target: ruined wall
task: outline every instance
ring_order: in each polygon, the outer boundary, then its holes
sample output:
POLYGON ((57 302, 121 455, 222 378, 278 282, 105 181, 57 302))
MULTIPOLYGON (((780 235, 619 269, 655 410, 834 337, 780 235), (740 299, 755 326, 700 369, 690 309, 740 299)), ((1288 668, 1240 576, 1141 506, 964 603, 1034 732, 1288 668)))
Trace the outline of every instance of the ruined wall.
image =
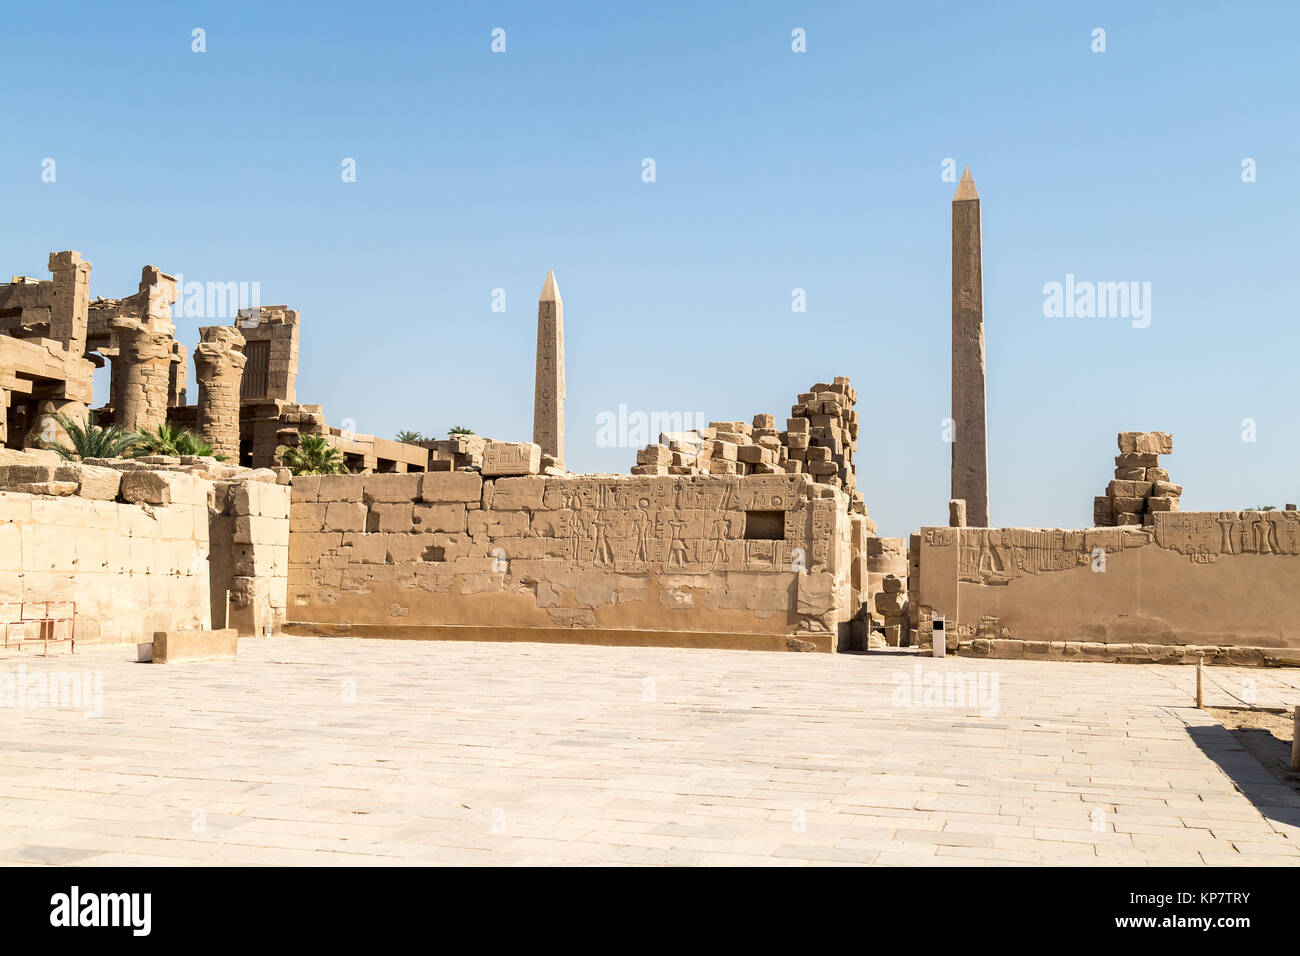
MULTIPOLYGON (((1132 659, 1177 659, 1176 645, 1234 648, 1300 648, 1300 512, 1172 512, 1153 514, 1153 526, 1077 530, 923 528, 921 535, 920 585, 916 596, 923 639, 933 613, 945 614, 951 643, 954 630, 961 641, 974 641, 973 653, 1036 653, 1132 659), (1046 646, 1051 642, 1075 644, 1074 650, 1046 646), (1017 649, 1015 642, 1033 642, 1043 646, 1017 649)), ((1232 660, 1250 658, 1233 651, 1232 660)))
POLYGON ((277 630, 284 620, 287 586, 289 488, 269 472, 254 472, 200 458, 163 458, 66 463, 47 452, 28 454, 5 452, 0 462, 0 620, 15 618, 18 603, 75 601, 77 643, 132 643, 149 640, 154 632, 233 626, 246 635, 265 633, 267 623, 277 630), (230 623, 226 624, 227 590, 230 594, 230 623))
POLYGON ((617 633, 639 632, 641 640, 662 643, 704 635, 716 646, 833 650, 846 648, 852 607, 851 520, 844 492, 813 484, 807 475, 642 477, 630 476, 527 476, 487 478, 473 472, 433 472, 423 475, 336 476, 294 479, 291 515, 289 586, 290 621, 389 627, 389 635, 419 625, 491 627, 498 639, 514 628, 515 639, 617 641, 617 633))
MULTIPOLYGON (((136 642, 147 639, 156 630, 195 629, 210 626, 209 606, 207 493, 197 480, 188 478, 184 487, 177 481, 170 505, 153 506, 101 497, 0 491, 0 602, 12 605, 22 602, 76 601, 76 638, 78 643, 136 642)), ((60 481, 59 492, 73 481, 60 481)))

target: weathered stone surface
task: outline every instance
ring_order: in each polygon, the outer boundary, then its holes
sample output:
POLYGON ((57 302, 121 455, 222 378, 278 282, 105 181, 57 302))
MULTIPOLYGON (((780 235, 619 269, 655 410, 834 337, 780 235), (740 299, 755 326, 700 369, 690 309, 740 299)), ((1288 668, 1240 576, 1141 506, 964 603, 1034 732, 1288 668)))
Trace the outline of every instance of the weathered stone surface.
POLYGON ((471 472, 456 472, 431 472, 420 477, 419 498, 425 502, 454 502, 475 503, 481 501, 483 481, 479 474, 471 472))
POLYGON ((541 448, 537 443, 513 443, 489 440, 485 443, 481 473, 484 477, 538 474, 540 468, 541 448))
POLYGON ((228 628, 218 630, 196 631, 159 631, 154 633, 152 662, 156 664, 178 663, 217 660, 233 660, 236 656, 238 639, 236 628, 228 628))
POLYGON ((1159 432, 1120 432, 1118 436, 1118 446, 1121 453, 1130 453, 1154 455, 1169 454, 1173 452, 1173 439, 1169 433, 1159 432))

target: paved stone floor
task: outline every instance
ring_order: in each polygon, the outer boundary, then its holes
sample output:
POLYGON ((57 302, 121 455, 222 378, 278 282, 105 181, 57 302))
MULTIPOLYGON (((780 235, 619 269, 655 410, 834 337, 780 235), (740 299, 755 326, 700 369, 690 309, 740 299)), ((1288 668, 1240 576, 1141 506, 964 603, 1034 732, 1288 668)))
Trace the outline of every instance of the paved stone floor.
MULTIPOLYGON (((239 661, 166 666, 134 664, 131 647, 83 648, 73 656, 0 658, 0 679, 31 687, 59 672, 85 677, 92 692, 75 707, 50 708, 12 695, 0 708, 0 864, 20 864, 870 864, 977 865, 1002 864, 1300 864, 1300 800, 1191 705, 1194 668, 925 658, 907 654, 841 655, 299 638, 241 641, 239 661), (960 701, 933 688, 934 675, 963 678, 984 695, 960 701)), ((1208 703, 1231 704, 1233 694, 1273 705, 1300 702, 1300 671, 1212 668, 1208 703)))

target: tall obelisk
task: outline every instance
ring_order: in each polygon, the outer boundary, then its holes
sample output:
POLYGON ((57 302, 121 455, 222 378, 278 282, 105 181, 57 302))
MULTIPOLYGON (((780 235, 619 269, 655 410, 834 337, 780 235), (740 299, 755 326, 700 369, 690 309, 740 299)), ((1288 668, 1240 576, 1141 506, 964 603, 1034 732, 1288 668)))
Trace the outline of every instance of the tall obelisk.
POLYGON ((553 272, 548 270, 538 307, 535 395, 533 441, 540 446, 543 454, 553 456, 562 468, 564 459, 564 418, 565 380, 563 306, 553 272))
POLYGON ((952 417, 954 425, 952 448, 951 498, 966 500, 967 524, 976 527, 989 527, 989 498, 987 472, 986 376, 982 268, 980 202, 970 170, 966 167, 952 201, 952 417))

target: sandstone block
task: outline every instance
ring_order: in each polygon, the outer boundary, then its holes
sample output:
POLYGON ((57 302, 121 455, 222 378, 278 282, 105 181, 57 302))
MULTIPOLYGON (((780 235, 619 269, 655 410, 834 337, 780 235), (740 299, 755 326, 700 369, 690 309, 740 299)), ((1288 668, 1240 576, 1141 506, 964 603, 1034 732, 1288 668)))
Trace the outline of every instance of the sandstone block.
POLYGON ((411 503, 419 497, 422 474, 382 474, 364 476, 362 499, 368 503, 378 502, 387 503, 411 503))
POLYGON ((1181 485, 1165 481, 1154 481, 1151 493, 1151 497, 1180 497, 1184 489, 1181 485))
POLYGON ((1144 480, 1154 482, 1169 482, 1171 479, 1170 474, 1166 469, 1157 467, 1150 467, 1145 470, 1144 480))
POLYGON ((120 488, 122 473, 116 469, 78 463, 67 462, 58 466, 55 472, 55 481, 77 482, 77 494, 81 497, 96 500, 112 501, 116 499, 120 488))
POLYGON ((396 532, 403 533, 411 531, 413 527, 413 510, 415 505, 410 502, 386 502, 376 501, 370 505, 366 525, 367 532, 396 532))
POLYGON ((512 443, 489 440, 484 444, 482 472, 483 477, 538 474, 540 468, 541 449, 539 445, 530 442, 512 443))
POLYGON ((1148 499, 1147 504, 1150 512, 1178 512, 1180 509, 1180 498, 1175 495, 1168 495, 1166 496, 1154 496, 1148 499))
POLYGON ((506 511, 524 509, 539 509, 543 507, 543 494, 545 486, 545 478, 529 476, 503 478, 494 482, 495 488, 491 506, 493 511, 506 511))
POLYGON ((158 664, 216 660, 235 660, 237 649, 237 631, 233 627, 219 630, 199 631, 158 631, 154 633, 152 656, 152 662, 158 664))
POLYGON ((657 444, 645 447, 637 452, 637 463, 644 465, 664 465, 671 464, 672 450, 664 445, 657 444))
POLYGON ((1171 454, 1173 449, 1172 437, 1169 433, 1159 432, 1120 432, 1118 436, 1119 451, 1123 453, 1156 454, 1171 454))
POLYGON ((367 476, 353 475, 331 475, 320 476, 317 491, 318 500, 324 502, 344 501, 349 502, 362 502, 363 484, 367 476))
POLYGON ((427 473, 421 477, 419 496, 422 501, 436 503, 459 502, 463 503, 480 502, 483 482, 478 473, 449 471, 442 472, 427 473))
POLYGON ((1152 483, 1144 481, 1114 479, 1107 485, 1107 495, 1116 498, 1139 498, 1147 496, 1151 491, 1152 483))
POLYGON ((1117 515, 1126 512, 1140 515, 1144 509, 1146 499, 1141 497, 1114 497, 1112 500, 1112 512, 1117 515))
POLYGON ((367 507, 359 501, 329 501, 321 503, 325 506, 324 518, 321 530, 328 532, 357 532, 365 530, 367 517, 367 507))
MULTIPOLYGON (((463 503, 422 503, 414 506, 411 518, 410 528, 420 532, 464 533, 467 528, 467 506, 463 503)), ((483 512, 475 510, 476 514, 483 512)))

